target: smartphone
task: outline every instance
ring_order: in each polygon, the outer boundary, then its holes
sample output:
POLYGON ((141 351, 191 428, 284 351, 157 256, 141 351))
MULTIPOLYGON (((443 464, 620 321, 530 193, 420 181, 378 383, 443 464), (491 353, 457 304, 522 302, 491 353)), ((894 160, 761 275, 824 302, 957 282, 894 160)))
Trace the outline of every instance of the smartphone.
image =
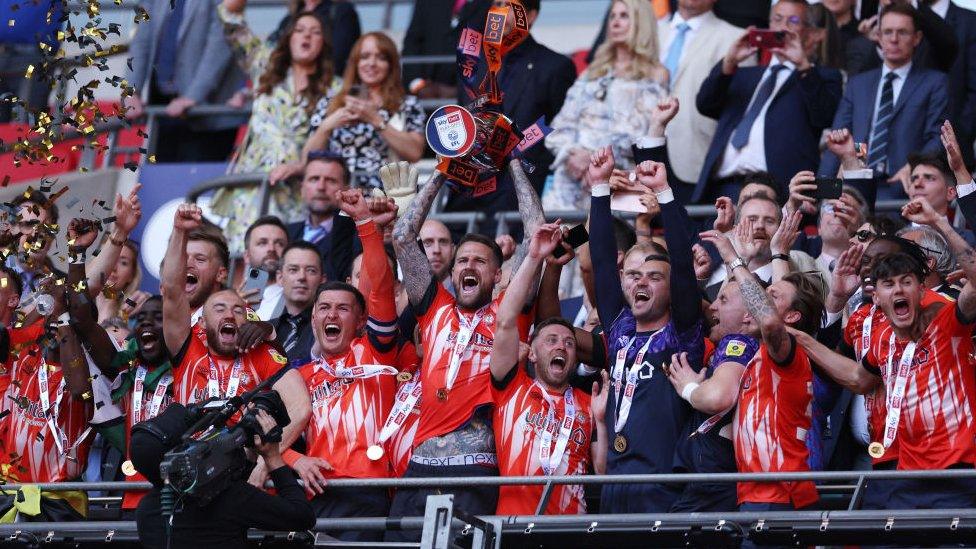
MULTIPOLYGON (((589 236, 584 224, 580 224, 571 228, 562 241, 569 244, 571 248, 575 250, 580 246, 588 242, 589 236)), ((557 258, 561 257, 567 253, 565 249, 561 245, 553 251, 553 256, 557 258)))
POLYGON ((611 209, 615 211, 631 212, 640 214, 647 212, 647 208, 639 201, 643 193, 622 191, 611 194, 611 209))
POLYGON ((244 293, 250 292, 252 290, 258 290, 261 294, 267 285, 269 280, 269 273, 262 269, 252 267, 248 271, 246 276, 247 276, 243 289, 244 293))
POLYGON ((838 199, 842 196, 843 180, 839 178, 817 178, 815 181, 817 188, 813 197, 818 200, 834 199, 838 199))
POLYGON ((361 84, 353 84, 349 90, 348 95, 360 99, 368 99, 369 91, 361 84))
POLYGON ((750 45, 761 49, 780 48, 785 47, 786 33, 783 31, 775 31, 767 29, 753 29, 749 31, 748 38, 750 45))

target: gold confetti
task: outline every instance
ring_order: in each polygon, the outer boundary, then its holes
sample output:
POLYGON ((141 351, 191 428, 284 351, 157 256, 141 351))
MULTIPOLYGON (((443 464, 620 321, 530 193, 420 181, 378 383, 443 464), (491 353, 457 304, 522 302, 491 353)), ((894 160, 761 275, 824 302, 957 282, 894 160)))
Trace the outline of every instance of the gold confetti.
POLYGON ((25 74, 25 78, 31 78, 33 74, 34 70, 34 65, 32 64, 28 66, 25 74))
POLYGON ((14 27, 16 22, 14 19, 9 19, 8 22, 8 26, 10 27, 14 27))

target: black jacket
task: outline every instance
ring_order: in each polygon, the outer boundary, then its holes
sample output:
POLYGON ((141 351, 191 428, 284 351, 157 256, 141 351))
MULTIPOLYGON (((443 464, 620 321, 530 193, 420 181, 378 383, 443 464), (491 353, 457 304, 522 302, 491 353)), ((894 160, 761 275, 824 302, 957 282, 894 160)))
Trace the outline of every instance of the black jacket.
MULTIPOLYGON (((410 23, 403 40, 402 56, 455 55, 460 36, 461 29, 469 25, 469 21, 479 13, 485 0, 470 0, 460 11, 456 19, 452 18, 454 0, 415 0, 413 11, 410 23)), ((403 68, 403 80, 406 86, 415 78, 422 78, 446 85, 457 86, 458 69, 456 61, 444 63, 405 64, 403 68)))
MULTIPOLYGON (((340 281, 344 282, 351 272, 352 262, 362 249, 355 223, 352 219, 344 215, 335 215, 331 232, 316 244, 323 261, 323 271, 327 281, 340 281)), ((304 228, 304 221, 287 224, 287 233, 289 242, 303 240, 304 228)))

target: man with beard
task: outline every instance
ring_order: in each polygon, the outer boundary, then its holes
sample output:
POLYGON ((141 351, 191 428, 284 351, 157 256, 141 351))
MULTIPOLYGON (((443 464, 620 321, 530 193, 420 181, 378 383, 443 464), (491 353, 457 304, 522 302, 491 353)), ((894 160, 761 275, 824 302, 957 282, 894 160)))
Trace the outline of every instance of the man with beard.
MULTIPOLYGON (((605 335, 612 387, 606 417, 610 448, 607 463, 607 474, 639 474, 670 473, 673 467, 675 447, 692 410, 667 380, 663 370, 674 354, 687 351, 691 364, 701 365, 703 353, 704 327, 691 252, 692 240, 686 228, 691 225, 683 209, 674 199, 663 164, 649 161, 642 162, 636 169, 637 182, 647 189, 646 204, 655 198, 659 204, 667 248, 671 254, 657 246, 649 253, 638 245, 625 253, 622 269, 617 269, 617 250, 613 234, 609 180, 614 166, 612 151, 607 146, 592 155, 588 176, 593 185, 590 212, 590 249, 596 286, 596 306, 605 335)), ((601 512, 667 512, 679 493, 671 484, 604 485, 601 499, 601 512)))
MULTIPOLYGON (((713 230, 701 234, 702 239, 711 242, 718 249, 732 276, 737 279, 741 296, 751 317, 758 326, 762 337, 759 349, 747 367, 741 385, 733 425, 733 440, 739 472, 778 472, 809 471, 807 439, 812 424, 811 409, 813 377, 810 359, 791 334, 802 332, 813 334, 819 326, 823 308, 823 289, 808 275, 792 271, 764 289, 739 256, 727 237, 713 230)), ((739 511, 801 510, 819 501, 813 482, 740 482, 737 487, 739 511)))
POLYGON ((277 335, 276 341, 285 352, 289 364, 296 367, 309 361, 314 338, 311 321, 315 292, 324 279, 321 270, 322 261, 317 248, 313 244, 303 241, 297 241, 286 247, 282 256, 282 264, 278 278, 283 290, 284 308, 280 316, 272 321, 277 335))
MULTIPOLYGON (((884 408, 877 407, 884 419, 884 429, 873 432, 868 454, 875 458, 895 459, 899 470, 917 470, 971 468, 976 461, 976 451, 972 443, 976 430, 972 417, 976 390, 974 386, 973 323, 976 318, 976 294, 972 282, 976 276, 976 253, 942 216, 923 199, 914 199, 902 208, 902 214, 907 220, 935 228, 948 241, 966 275, 967 283, 955 303, 934 299, 924 285, 927 267, 919 254, 893 253, 880 258, 873 267, 875 311, 880 310, 885 321, 880 328, 864 329, 865 345, 859 348, 860 364, 798 335, 798 340, 837 382, 858 393, 869 394, 881 385, 885 390, 885 396, 874 395, 876 400, 884 400, 884 408)), ((945 481, 891 481, 884 501, 874 502, 888 509, 939 508, 964 508, 976 505, 976 483, 969 479, 954 479, 945 481)))
POLYGON ((361 251, 354 224, 348 217, 339 215, 335 196, 338 191, 348 186, 349 172, 345 159, 339 154, 324 150, 322 151, 309 151, 300 188, 301 198, 308 210, 306 220, 287 225, 287 235, 290 242, 302 240, 315 244, 322 257, 325 280, 345 280, 351 270, 352 261, 361 251))
MULTIPOLYGON (((493 426, 498 454, 499 472, 504 476, 543 475, 585 475, 592 462, 597 473, 602 474, 606 465, 605 427, 593 419, 605 412, 608 384, 604 373, 604 390, 594 383, 592 410, 590 394, 570 386, 569 377, 577 368, 576 337, 572 325, 558 317, 546 319, 535 327, 527 359, 534 365, 535 379, 530 378, 520 359, 519 315, 530 302, 545 258, 561 245, 562 235, 559 224, 546 224, 539 228, 531 240, 527 257, 512 279, 498 308, 493 351, 490 361, 492 394, 495 402, 493 426), (591 444, 592 436, 598 440, 598 444, 591 444)), ((544 487, 538 486, 503 486, 500 490, 496 515, 534 515, 544 487)), ((579 485, 559 485, 554 488, 547 506, 537 514, 581 514, 586 512, 583 487, 579 485)))
MULTIPOLYGON (((404 286, 420 325, 423 359, 420 372, 422 390, 420 419, 412 458, 405 477, 497 476, 498 472, 492 423, 489 364, 499 299, 493 299, 494 290, 501 277, 502 252, 493 239, 477 234, 466 235, 457 246, 451 277, 457 296, 452 296, 432 274, 427 257, 417 244, 419 230, 446 177, 437 173, 419 192, 394 228, 394 246, 403 271, 404 286)), ((509 162, 508 168, 514 182, 525 233, 529 237, 545 222, 539 199, 523 170, 520 159, 509 162)), ((498 491, 494 486, 453 489, 455 505, 473 514, 491 514, 496 510, 498 491)), ((392 517, 423 515, 427 495, 435 493, 434 489, 399 489, 389 510, 392 517)), ((512 261, 512 272, 517 271, 525 256, 528 240, 524 240, 512 261)), ((527 314, 522 317, 522 337, 526 336, 531 317, 527 314)), ((395 170, 397 177, 411 177, 409 171, 395 170)), ((389 533, 386 539, 401 538, 400 533, 389 533)), ((403 538, 420 538, 413 531, 403 538)))
MULTIPOLYGON (((307 492, 313 495, 312 504, 319 518, 386 516, 389 510, 388 489, 324 489, 329 478, 385 478, 391 475, 390 458, 382 447, 392 432, 383 425, 394 404, 397 369, 390 365, 396 363, 397 347, 396 308, 393 290, 393 277, 380 232, 359 189, 341 192, 340 206, 355 222, 364 247, 363 266, 371 282, 368 300, 354 287, 342 282, 328 282, 319 288, 313 305, 312 326, 320 356, 299 368, 312 400, 313 413, 305 431, 308 452, 304 455, 289 449, 284 457, 303 479, 307 492)), ((352 531, 329 533, 345 541, 380 541, 382 532, 352 531)))
POLYGON ((245 249, 243 257, 244 261, 242 284, 246 282, 252 268, 263 270, 270 276, 264 289, 245 296, 249 303, 257 304, 256 314, 262 320, 268 321, 278 315, 282 306, 282 286, 277 278, 283 252, 288 243, 287 229, 280 219, 274 216, 263 216, 257 220, 246 230, 244 239, 245 249))
MULTIPOLYGON (((201 320, 195 328, 191 319, 192 299, 202 295, 200 284, 208 278, 191 278, 191 272, 226 275, 226 269, 208 254, 216 249, 209 242, 188 240, 198 233, 203 222, 201 208, 192 204, 181 204, 175 214, 174 225, 161 271, 161 291, 163 299, 163 329, 165 344, 172 357, 175 401, 185 405, 204 401, 210 398, 229 398, 250 390, 267 377, 280 376, 272 386, 281 395, 292 421, 283 429, 282 444, 288 446, 298 437, 310 413, 310 405, 306 388, 297 372, 283 369, 288 360, 265 341, 266 334, 258 330, 246 330, 246 312, 244 300, 233 290, 220 289, 208 295, 201 309, 201 320)), ((261 487, 267 472, 260 461, 249 481, 261 487)))
MULTIPOLYGON (((694 409, 675 451, 675 473, 737 473, 732 436, 733 410, 737 403, 740 378, 760 346, 756 338, 759 331, 742 298, 738 282, 733 279, 725 282, 708 311, 712 318, 712 324, 706 344, 705 366, 696 373, 691 367, 686 353, 672 356, 670 366, 665 371, 674 388, 694 409)), ((736 507, 736 486, 732 483, 689 483, 671 507, 669 512, 705 512, 734 511, 736 507)))

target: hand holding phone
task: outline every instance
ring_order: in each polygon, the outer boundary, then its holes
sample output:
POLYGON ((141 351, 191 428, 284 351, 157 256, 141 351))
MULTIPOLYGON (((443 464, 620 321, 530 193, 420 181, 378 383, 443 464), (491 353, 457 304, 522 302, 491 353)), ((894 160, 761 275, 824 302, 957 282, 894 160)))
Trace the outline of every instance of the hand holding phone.
POLYGON ((748 35, 749 45, 763 49, 784 48, 786 40, 786 33, 783 31, 775 31, 768 29, 751 29, 748 35))
POLYGON ((814 181, 817 187, 813 197, 817 200, 827 200, 840 199, 843 188, 843 180, 839 178, 818 178, 814 181))
MULTIPOLYGON (((584 224, 580 224, 573 227, 566 233, 562 242, 567 244, 574 250, 588 241, 588 233, 584 224)), ((552 255, 557 259, 563 256, 567 253, 564 247, 558 245, 555 249, 552 255)))

